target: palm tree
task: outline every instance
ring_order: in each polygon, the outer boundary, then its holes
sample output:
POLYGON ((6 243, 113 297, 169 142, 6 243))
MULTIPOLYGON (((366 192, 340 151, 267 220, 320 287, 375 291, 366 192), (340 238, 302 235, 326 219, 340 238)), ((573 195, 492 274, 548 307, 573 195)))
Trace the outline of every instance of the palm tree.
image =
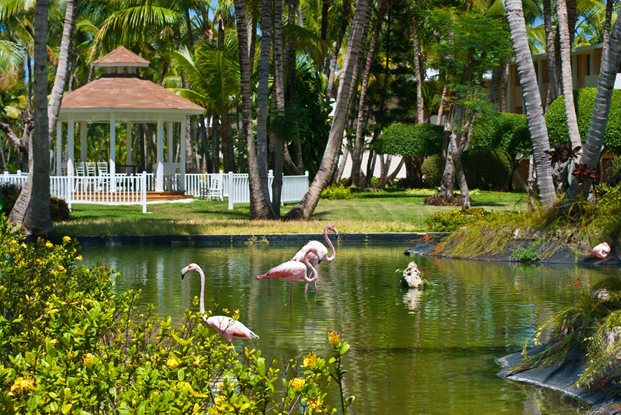
POLYGON ((581 142, 574 102, 573 91, 573 78, 571 66, 571 49, 566 0, 557 0, 557 12, 559 31, 559 37, 561 64, 561 68, 562 90, 564 98, 566 118, 568 127, 570 140, 573 148, 581 146, 581 142))
POLYGON ((247 147, 249 174, 250 196, 250 215, 253 219, 270 217, 270 208, 264 195, 268 190, 264 191, 259 172, 259 161, 258 163, 254 136, 252 106, 252 97, 251 82, 253 61, 250 46, 248 28, 244 0, 235 0, 235 14, 237 30, 240 68, 240 84, 241 88, 243 135, 246 139, 247 147))
POLYGON ((49 134, 51 139, 56 128, 57 119, 59 114, 62 98, 66 84, 68 69, 69 52, 74 24, 75 18, 75 5, 74 0, 66 0, 65 7, 66 7, 59 55, 55 78, 48 106, 49 134))
MULTIPOLYGON (((621 62, 621 19, 617 19, 613 26, 607 51, 604 55, 604 58, 598 81, 597 91, 592 116, 580 161, 580 163, 589 169, 594 170, 598 164, 603 146, 603 137, 606 129, 612 93, 618 69, 621 62)), ((568 190, 568 201, 566 206, 570 206, 574 201, 588 194, 592 181, 588 176, 578 180, 573 180, 568 190)))
POLYGON ((307 192, 300 203, 285 215, 289 219, 307 219, 311 216, 319 201, 321 193, 331 178, 342 142, 345 125, 354 82, 356 78, 357 64, 362 47, 364 34, 369 23, 371 11, 371 0, 359 0, 351 30, 348 50, 335 104, 334 118, 322 160, 317 173, 307 192))
POLYGON ((549 150, 549 141, 543 111, 542 104, 531 54, 530 52, 521 0, 504 0, 508 19, 519 78, 533 147, 533 154, 536 167, 538 188, 541 201, 544 206, 552 206, 556 200, 556 196, 552 176, 551 166, 544 151, 549 150))
POLYGON ((29 154, 29 162, 32 167, 27 180, 8 219, 13 223, 20 224, 27 235, 40 235, 49 234, 53 228, 50 212, 49 150, 49 142, 47 100, 47 37, 49 0, 38 0, 35 7, 34 26, 34 129, 29 154))

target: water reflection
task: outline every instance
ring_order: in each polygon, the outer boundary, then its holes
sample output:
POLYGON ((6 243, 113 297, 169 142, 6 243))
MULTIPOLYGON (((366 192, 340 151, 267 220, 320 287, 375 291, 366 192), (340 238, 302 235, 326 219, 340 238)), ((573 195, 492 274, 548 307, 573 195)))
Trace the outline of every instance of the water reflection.
POLYGON ((180 270, 190 262, 197 262, 206 272, 206 308, 218 314, 224 309, 239 309, 242 321, 262 337, 254 343, 266 356, 281 359, 301 356, 311 350, 327 350, 326 334, 331 328, 341 332, 353 347, 347 357, 346 393, 356 395, 355 413, 374 414, 536 414, 578 414, 586 412, 557 394, 505 381, 496 377, 497 367, 494 358, 520 349, 537 327, 559 309, 573 302, 581 292, 599 279, 614 275, 612 271, 579 269, 574 267, 526 267, 513 264, 415 258, 424 277, 432 281, 435 286, 423 291, 401 289, 400 276, 395 270, 404 268, 412 258, 403 255, 404 246, 344 246, 340 244, 336 261, 320 264, 319 291, 304 294, 304 283, 291 283, 274 280, 256 280, 255 276, 291 257, 298 247, 265 245, 236 248, 121 247, 85 249, 85 262, 110 264, 119 271, 118 290, 141 289, 144 303, 153 304, 157 313, 179 319, 187 307, 194 307, 191 300, 199 294, 199 278, 180 280, 180 270))

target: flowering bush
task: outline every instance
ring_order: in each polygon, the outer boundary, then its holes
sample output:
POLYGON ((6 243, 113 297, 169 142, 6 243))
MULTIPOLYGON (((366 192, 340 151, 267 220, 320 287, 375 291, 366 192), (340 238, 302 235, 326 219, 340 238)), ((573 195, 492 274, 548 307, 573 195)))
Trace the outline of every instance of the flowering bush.
POLYGON ((303 412, 308 413, 329 413, 334 411, 325 400, 336 360, 317 358, 325 364, 309 373, 307 366, 295 365, 282 373, 275 361, 267 362, 260 351, 245 349, 240 355, 234 347, 224 344, 219 336, 202 322, 200 314, 186 311, 182 324, 173 325, 170 318, 158 319, 138 304, 138 293, 132 291, 117 295, 113 289, 114 271, 104 266, 86 267, 82 265, 77 243, 67 236, 57 245, 41 240, 31 244, 10 230, 4 219, 0 217, 0 370, 0 413, 38 414, 43 413, 82 414, 86 413, 197 414, 251 413, 255 414, 303 412))

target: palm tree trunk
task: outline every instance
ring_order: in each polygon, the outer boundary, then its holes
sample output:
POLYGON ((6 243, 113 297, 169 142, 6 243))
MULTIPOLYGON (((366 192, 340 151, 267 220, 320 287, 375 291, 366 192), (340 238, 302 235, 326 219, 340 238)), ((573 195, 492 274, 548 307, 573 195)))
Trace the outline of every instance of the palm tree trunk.
POLYGON ((414 11, 411 23, 412 30, 413 52, 414 68, 416 80, 416 102, 417 104, 416 121, 421 124, 425 122, 425 109, 423 93, 424 72, 425 72, 424 66, 422 60, 422 54, 418 37, 418 20, 415 12, 414 11))
MULTIPOLYGON (((599 161, 603 146, 603 139, 607 124, 611 99, 618 68, 621 63, 621 19, 617 19, 614 24, 611 35, 607 52, 605 56, 600 73, 597 88, 594 107, 589 128, 583 149, 580 162, 591 169, 595 169, 599 161)), ((584 180, 573 180, 571 185, 568 190, 568 205, 580 198, 588 194, 591 184, 591 180, 586 179, 584 180)))
POLYGON ((543 116, 543 110, 533 63, 529 47, 521 0, 505 0, 506 10, 516 62, 531 138, 533 145, 533 153, 536 166, 538 190, 541 201, 544 206, 551 206, 557 201, 552 177, 552 170, 545 151, 550 149, 545 120, 543 116))
POLYGON ((27 180, 8 219, 13 223, 20 224, 27 235, 43 235, 48 234, 54 229, 50 214, 49 141, 47 101, 47 37, 49 0, 38 0, 35 7, 34 26, 34 130, 29 148, 29 163, 32 167, 27 180))
POLYGON ((367 121, 367 93, 369 81, 373 60, 375 56, 376 45, 382 25, 383 19, 387 4, 387 0, 382 0, 376 16, 375 25, 370 41, 368 50, 366 55, 366 59, 361 81, 356 128, 354 147, 352 155, 352 164, 351 177, 352 185, 361 187, 363 185, 360 180, 362 159, 365 139, 364 132, 367 121))
POLYGON ((255 55, 250 53, 247 23, 245 11, 245 5, 243 0, 235 0, 235 11, 240 58, 240 78, 242 102, 243 132, 246 138, 248 159, 250 194, 250 216, 254 219, 262 219, 271 217, 270 207, 268 205, 265 195, 268 189, 263 187, 259 171, 259 164, 255 142, 253 125, 251 80, 252 72, 252 64, 251 57, 255 55))
POLYGON ((54 84, 52 89, 48 106, 49 132, 50 140, 54 136, 57 120, 60 110, 61 103, 68 73, 68 63, 71 40, 75 17, 75 7, 74 0, 67 0, 60 50, 54 84))
POLYGON ((565 111, 570 140, 573 148, 577 147, 582 145, 578 125, 574 102, 573 91, 573 79, 571 65, 571 49, 568 26, 566 0, 557 0, 557 13, 559 29, 561 62, 562 90, 564 98, 565 107, 565 111))
POLYGON ((342 6, 339 31, 332 53, 329 65, 326 65, 328 69, 328 78, 326 94, 328 98, 333 98, 335 85, 334 80, 339 52, 348 27, 351 14, 351 0, 344 0, 342 6))
MULTIPOLYGON (((274 28, 273 45, 274 85, 276 116, 280 118, 285 115, 285 91, 284 68, 284 54, 282 24, 282 18, 283 0, 274 0, 274 28)), ((277 130, 270 136, 270 143, 272 147, 273 172, 274 176, 272 187, 272 206, 275 213, 276 217, 280 217, 280 209, 283 178, 284 150, 285 143, 281 131, 277 130)))
POLYGON ((543 0, 544 29, 546 42, 546 50, 548 66, 547 69, 549 82, 548 91, 546 102, 546 107, 559 96, 559 89, 556 64, 557 60, 556 51, 555 32, 553 26, 551 0, 543 0))
POLYGON ((320 194, 329 181, 334 169, 336 160, 342 144, 343 136, 352 89, 351 85, 356 77, 356 68, 363 42, 363 36, 368 25, 371 11, 371 0, 359 0, 351 32, 345 64, 341 81, 339 85, 333 122, 329 135, 327 144, 318 171, 302 201, 287 214, 287 219, 307 219, 311 216, 319 201, 320 194))
POLYGON ((603 30, 603 40, 602 55, 601 62, 605 61, 610 38, 611 27, 612 15, 613 10, 614 0, 606 0, 605 18, 603 30))

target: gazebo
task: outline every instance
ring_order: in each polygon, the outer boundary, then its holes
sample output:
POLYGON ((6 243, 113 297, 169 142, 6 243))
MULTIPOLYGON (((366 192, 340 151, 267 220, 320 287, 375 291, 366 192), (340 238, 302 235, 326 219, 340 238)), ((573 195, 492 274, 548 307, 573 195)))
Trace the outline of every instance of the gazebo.
MULTIPOLYGON (((121 46, 91 64, 95 67, 102 68, 104 73, 100 78, 64 95, 58 120, 55 156, 57 175, 61 175, 64 166, 68 176, 75 176, 74 136, 76 122, 79 126, 80 142, 80 162, 87 162, 87 123, 102 123, 109 124, 110 137, 109 156, 107 161, 108 173, 111 177, 118 173, 116 155, 116 123, 127 123, 126 143, 128 156, 130 155, 132 123, 155 123, 157 127, 156 159, 153 172, 155 178, 154 189, 157 193, 164 191, 164 177, 178 172, 181 177, 178 190, 183 191, 185 171, 185 140, 183 136, 184 128, 179 128, 179 162, 173 161, 173 149, 175 145, 174 123, 179 123, 181 127, 188 116, 204 113, 204 108, 148 80, 141 79, 138 75, 138 69, 148 66, 150 62, 121 46), (63 123, 66 123, 66 160, 63 161, 63 123), (167 141, 167 154, 164 158, 164 141, 165 137, 167 141)), ((131 158, 125 161, 131 165, 131 158)), ((111 186, 114 190, 114 179, 111 186)))

